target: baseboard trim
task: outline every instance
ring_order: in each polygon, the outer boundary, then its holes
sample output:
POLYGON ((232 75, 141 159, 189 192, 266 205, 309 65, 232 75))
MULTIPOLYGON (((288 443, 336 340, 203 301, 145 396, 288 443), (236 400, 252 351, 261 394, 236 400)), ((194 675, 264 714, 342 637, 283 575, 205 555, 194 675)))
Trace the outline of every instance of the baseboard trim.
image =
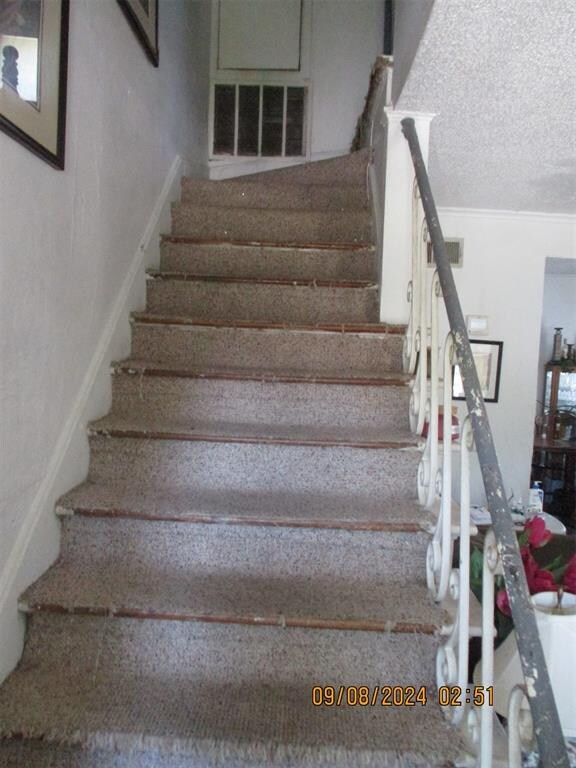
MULTIPOLYGON (((169 169, 162 188, 147 222, 142 238, 134 255, 113 306, 112 311, 101 335, 68 417, 60 433, 43 479, 21 526, 14 545, 6 562, 0 573, 0 622, 6 630, 4 622, 14 622, 14 607, 18 597, 17 592, 28 585, 24 576, 27 554, 30 550, 39 523, 50 506, 51 501, 58 492, 59 480, 68 450, 79 429, 85 424, 85 416, 99 373, 103 367, 109 367, 113 360, 112 348, 120 326, 132 308, 129 304, 134 285, 139 274, 145 279, 145 263, 148 252, 153 246, 153 238, 169 208, 172 197, 179 192, 179 178, 182 172, 183 160, 178 155, 169 169)), ((2 648, 2 656, 6 652, 12 661, 0 658, 0 680, 14 664, 15 651, 2 648)), ((6 632, 11 639, 15 632, 6 632)))

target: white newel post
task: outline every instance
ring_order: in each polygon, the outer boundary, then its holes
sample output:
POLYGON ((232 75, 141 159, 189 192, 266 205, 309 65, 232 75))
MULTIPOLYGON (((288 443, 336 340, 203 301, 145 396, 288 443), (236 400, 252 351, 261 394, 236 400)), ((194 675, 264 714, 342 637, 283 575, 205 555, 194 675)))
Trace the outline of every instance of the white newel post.
POLYGON ((384 225, 377 229, 377 255, 381 274, 380 317, 383 322, 404 324, 408 321, 410 307, 407 298, 407 290, 411 277, 412 231, 412 199, 414 179, 414 169, 407 142, 402 133, 401 120, 407 117, 413 117, 417 129, 424 159, 427 164, 428 158, 430 124, 435 115, 431 113, 397 111, 385 106, 379 119, 387 125, 384 169, 375 169, 376 175, 383 175, 383 209, 379 214, 384 225))

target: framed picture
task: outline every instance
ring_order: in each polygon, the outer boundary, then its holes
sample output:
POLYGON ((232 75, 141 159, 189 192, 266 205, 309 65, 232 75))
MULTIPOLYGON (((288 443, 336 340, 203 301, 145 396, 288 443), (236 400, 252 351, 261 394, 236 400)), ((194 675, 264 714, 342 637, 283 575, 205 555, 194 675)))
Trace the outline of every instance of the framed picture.
POLYGON ((158 0, 117 0, 135 34, 153 65, 158 68, 159 60, 158 35, 158 0))
POLYGON ((0 129, 56 168, 64 169, 68 40, 69 0, 0 0, 0 54, 1 70, 0 93, 0 129))
MULTIPOLYGON (((502 359, 503 341, 470 340, 473 355, 477 370, 482 392, 485 402, 498 402, 502 359)), ((453 369, 452 396, 454 400, 465 400, 464 389, 459 368, 457 364, 453 369)))

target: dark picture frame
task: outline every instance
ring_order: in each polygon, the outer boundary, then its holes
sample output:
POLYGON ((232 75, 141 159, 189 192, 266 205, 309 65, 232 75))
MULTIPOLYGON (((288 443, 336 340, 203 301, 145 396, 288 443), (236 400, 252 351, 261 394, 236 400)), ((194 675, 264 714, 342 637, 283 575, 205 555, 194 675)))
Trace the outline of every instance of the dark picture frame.
MULTIPOLYGON (((486 403, 498 403, 501 374, 503 346, 503 341, 485 340, 470 340, 471 347, 477 370, 483 396, 486 403)), ((463 388, 458 366, 456 364, 453 368, 452 385, 452 400, 465 400, 463 388)))
POLYGON ((153 66, 158 67, 159 63, 158 28, 159 0, 117 0, 127 20, 153 66))
POLYGON ((0 17, 0 55, 2 74, 2 87, 0 91, 0 129, 23 146, 58 170, 64 170, 65 159, 66 110, 69 24, 69 0, 53 0, 49 3, 31 5, 22 0, 21 4, 16 4, 0 17), (35 18, 31 21, 25 17, 36 10, 35 18))

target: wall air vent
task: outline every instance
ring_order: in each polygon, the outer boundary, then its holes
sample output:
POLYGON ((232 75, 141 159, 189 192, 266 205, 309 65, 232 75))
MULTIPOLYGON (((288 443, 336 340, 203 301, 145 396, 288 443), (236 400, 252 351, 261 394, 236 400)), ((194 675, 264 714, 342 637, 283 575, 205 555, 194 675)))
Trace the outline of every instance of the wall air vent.
MULTIPOLYGON (((446 248, 450 263, 453 268, 458 268, 463 266, 463 239, 459 238, 446 238, 445 240, 446 248)), ((432 244, 429 240, 427 243, 427 266, 432 267, 434 263, 432 248, 432 244)))

